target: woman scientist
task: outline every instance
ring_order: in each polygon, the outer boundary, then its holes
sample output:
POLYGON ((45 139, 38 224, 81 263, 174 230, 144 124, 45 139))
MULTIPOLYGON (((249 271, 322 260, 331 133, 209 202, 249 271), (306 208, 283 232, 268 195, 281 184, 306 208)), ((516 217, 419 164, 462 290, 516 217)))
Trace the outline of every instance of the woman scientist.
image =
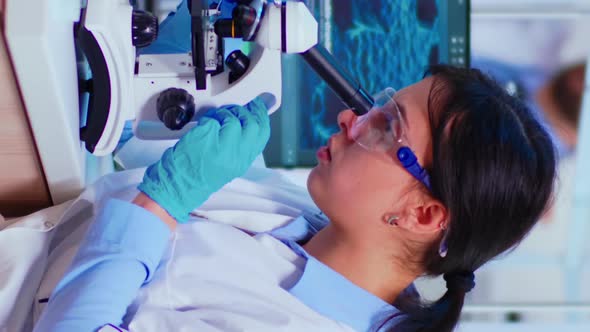
MULTIPOLYGON (((439 66, 431 68, 429 77, 396 93, 390 88, 375 96, 376 106, 361 118, 346 109, 337 116, 340 129, 318 153, 319 164, 310 174, 307 184, 310 196, 330 221, 325 227, 294 240, 271 233, 253 235, 225 225, 202 221, 176 228, 187 221, 190 213, 231 180, 242 175, 263 149, 271 133, 265 104, 258 98, 247 105, 226 107, 209 113, 172 148, 166 151, 160 161, 148 168, 139 187, 140 193, 132 203, 112 199, 92 224, 69 270, 55 289, 34 331, 93 331, 121 325, 136 331, 188 330, 193 331, 452 331, 458 320, 466 293, 475 286, 474 272, 486 262, 518 244, 537 221, 551 198, 556 164, 552 141, 527 108, 478 71, 439 66), (173 234, 188 236, 198 250, 180 258, 191 270, 171 275, 158 273, 169 266, 165 263, 158 269, 173 234), (448 291, 435 303, 423 304, 412 286, 417 277, 444 275, 448 291), (164 289, 175 283, 191 285, 164 306, 151 300, 161 284, 164 289), (130 308, 140 291, 152 287, 154 292, 141 295, 143 306, 130 308), (409 148, 417 158, 417 163, 406 163, 409 148)), ((169 44, 161 47, 172 52, 190 47, 184 33, 161 38, 169 44)), ((163 35, 172 24, 188 26, 190 19, 184 1, 175 16, 160 28, 163 35)))
MULTIPOLYGON (((192 299, 190 295, 163 311, 143 311, 144 319, 161 331, 170 329, 172 322, 196 331, 452 331, 457 322, 465 296, 474 286, 474 271, 493 258, 518 244, 539 218, 550 200, 555 172, 555 155, 549 136, 524 105, 478 71, 440 66, 431 68, 431 76, 396 93, 389 89, 376 96, 377 105, 364 117, 357 117, 348 109, 337 116, 340 129, 318 153, 319 165, 311 171, 308 181, 309 194, 331 222, 306 242, 279 241, 267 234, 253 236, 226 225, 203 222, 193 223, 194 241, 202 244, 203 266, 194 266, 195 273, 207 276, 193 281, 203 298, 192 299), (425 306, 411 290, 413 281, 422 276, 444 275, 448 291, 436 302, 425 306), (225 274, 214 269, 241 252, 256 253, 230 271, 253 266, 252 271, 263 271, 253 279, 246 274, 225 274), (405 168, 397 152, 411 147, 424 171, 405 168)), ((108 324, 119 325, 141 286, 150 282, 167 246, 171 232, 213 193, 245 172, 269 139, 269 121, 264 103, 256 99, 247 105, 226 107, 210 113, 155 164, 147 169, 134 203, 112 200, 93 223, 70 269, 55 290, 35 331, 94 331, 108 324)), ((131 322, 130 329, 144 331, 150 325, 131 322)))

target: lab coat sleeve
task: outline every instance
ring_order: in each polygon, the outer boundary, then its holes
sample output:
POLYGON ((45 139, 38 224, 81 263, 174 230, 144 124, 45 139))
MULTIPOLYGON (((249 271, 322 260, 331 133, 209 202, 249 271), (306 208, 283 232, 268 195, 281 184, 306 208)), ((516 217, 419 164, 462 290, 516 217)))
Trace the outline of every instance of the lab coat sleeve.
POLYGON ((36 325, 34 331, 96 331, 106 324, 120 325, 128 307, 134 299, 139 288, 150 279, 158 265, 167 246, 171 233, 168 227, 154 215, 146 210, 131 203, 118 200, 110 200, 90 227, 71 266, 55 289, 45 310, 36 325))

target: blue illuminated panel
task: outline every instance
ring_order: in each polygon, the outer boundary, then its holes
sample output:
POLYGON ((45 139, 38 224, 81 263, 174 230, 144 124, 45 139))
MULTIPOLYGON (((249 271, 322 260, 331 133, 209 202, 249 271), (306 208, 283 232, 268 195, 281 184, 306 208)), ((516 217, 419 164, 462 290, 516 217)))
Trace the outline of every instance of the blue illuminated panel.
MULTIPOLYGON (((320 24, 319 38, 322 44, 334 54, 367 91, 374 94, 387 87, 400 89, 420 80, 429 64, 450 63, 457 65, 467 65, 468 53, 468 2, 464 0, 331 0, 308 0, 306 3, 320 24)), ((341 101, 319 77, 297 55, 283 57, 283 104, 281 110, 272 116, 273 130, 271 141, 265 153, 265 159, 270 166, 315 166, 315 151, 334 133, 338 131, 336 116, 344 107, 341 101)))

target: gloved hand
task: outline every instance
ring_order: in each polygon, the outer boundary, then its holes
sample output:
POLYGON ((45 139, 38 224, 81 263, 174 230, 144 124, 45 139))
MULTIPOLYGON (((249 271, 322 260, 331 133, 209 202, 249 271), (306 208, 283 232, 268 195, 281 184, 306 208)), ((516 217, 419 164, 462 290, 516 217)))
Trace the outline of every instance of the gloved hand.
POLYGON ((199 124, 179 140, 174 147, 167 149, 161 159, 147 169, 139 189, 157 203, 179 222, 186 222, 190 212, 202 204, 213 193, 235 178, 244 174, 258 155, 262 152, 270 136, 270 126, 267 107, 260 97, 243 106, 227 106, 209 112, 200 119, 199 124))

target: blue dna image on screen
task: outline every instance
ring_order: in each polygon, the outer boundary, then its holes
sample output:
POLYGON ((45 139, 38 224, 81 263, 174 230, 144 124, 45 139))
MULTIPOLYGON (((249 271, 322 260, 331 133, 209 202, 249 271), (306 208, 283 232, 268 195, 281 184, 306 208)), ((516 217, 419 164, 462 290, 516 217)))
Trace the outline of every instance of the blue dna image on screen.
MULTIPOLYGON (((319 22, 320 41, 362 85, 368 92, 374 94, 387 87, 392 87, 398 90, 422 79, 428 64, 439 63, 439 2, 447 0, 337 0, 333 1, 309 0, 305 2, 319 22)), ((306 66, 301 66, 301 75, 295 88, 300 98, 300 106, 298 110, 300 118, 299 147, 303 149, 315 149, 324 144, 331 135, 339 130, 336 119, 337 115, 344 107, 341 101, 319 77, 306 66)))

